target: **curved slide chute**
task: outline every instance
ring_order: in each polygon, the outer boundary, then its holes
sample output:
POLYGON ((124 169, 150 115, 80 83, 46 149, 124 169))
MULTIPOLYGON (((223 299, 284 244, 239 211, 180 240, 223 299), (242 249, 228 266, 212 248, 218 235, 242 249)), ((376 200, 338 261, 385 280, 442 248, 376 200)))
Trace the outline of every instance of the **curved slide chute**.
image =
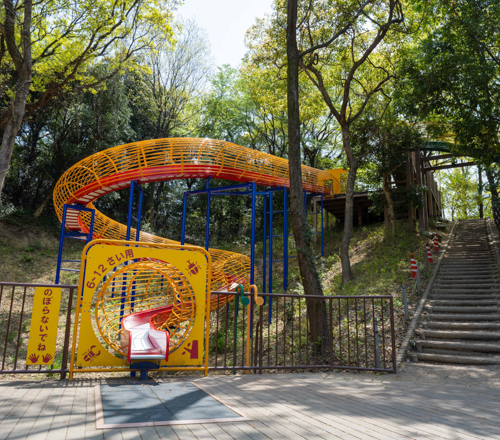
MULTIPOLYGON (((241 182, 254 182, 260 185, 289 187, 288 160, 224 141, 194 138, 170 138, 137 142, 119 146, 99 152, 80 161, 66 171, 56 184, 53 195, 56 213, 61 221, 65 204, 79 204, 95 209, 94 238, 126 240, 127 227, 99 212, 92 203, 101 196, 130 186, 132 181, 140 183, 189 178, 215 178, 241 182)), ((214 249, 208 249, 212 259, 212 290, 229 290, 234 283, 243 284, 247 290, 250 286, 250 259, 238 253, 214 249)), ((302 165, 303 188, 311 192, 326 194, 338 193, 339 183, 329 172, 302 165)), ((89 212, 67 210, 65 227, 72 231, 88 232, 91 217, 89 212)), ((178 242, 140 231, 140 242, 178 244, 178 242)), ((107 330, 99 329, 107 342, 114 338, 109 332, 119 331, 116 322, 110 322, 107 330)), ((132 230, 131 236, 136 236, 136 231, 132 230)))

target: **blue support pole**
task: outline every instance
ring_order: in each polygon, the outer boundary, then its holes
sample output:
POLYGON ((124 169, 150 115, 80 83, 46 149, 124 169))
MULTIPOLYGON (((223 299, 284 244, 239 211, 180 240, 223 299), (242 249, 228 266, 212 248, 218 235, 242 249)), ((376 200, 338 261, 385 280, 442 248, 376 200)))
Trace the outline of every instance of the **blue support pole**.
POLYGON ((129 241, 131 235, 132 217, 133 206, 134 190, 135 183, 136 182, 132 181, 130 186, 129 205, 128 210, 127 227, 126 240, 129 241))
MULTIPOLYGON (((115 283, 117 282, 113 281, 112 287, 112 291, 111 298, 114 298, 115 287, 115 283)), ((113 270, 113 272, 116 272, 117 266, 115 266, 113 270)))
POLYGON ((266 287, 267 289, 266 282, 266 276, 267 270, 266 263, 267 265, 266 259, 267 247, 266 245, 267 241, 266 230, 267 216, 266 207, 268 200, 267 195, 264 195, 263 212, 263 293, 266 293, 266 287))
POLYGON ((271 293, 273 292, 272 280, 273 276, 273 269, 272 265, 273 259, 273 193, 271 190, 269 193, 269 252, 269 269, 268 292, 271 293))
MULTIPOLYGON (((143 194, 143 190, 141 186, 136 182, 132 181, 130 186, 129 205, 128 210, 127 229, 126 240, 129 241, 131 240, 132 225, 132 220, 135 219, 136 221, 136 228, 135 241, 140 241, 140 235, 142 215, 143 194), (136 190, 139 194, 137 219, 133 215, 133 203, 136 190)), ((120 320, 123 316, 124 312, 124 299, 126 295, 125 282, 122 287, 121 301, 120 314, 120 320)), ((131 306, 133 312, 135 303, 135 280, 133 283, 131 299, 131 306)), ((121 329, 121 323, 120 326, 121 329)))
POLYGON ((64 233, 66 220, 67 208, 68 205, 65 204, 63 210, 62 224, 61 228, 60 239, 58 255, 57 266, 55 284, 59 284, 60 275, 60 271, 62 256, 63 247, 64 239, 64 233))
POLYGON ((143 189, 138 184, 139 190, 139 194, 138 213, 136 231, 136 241, 140 241, 140 234, 141 228, 142 214, 143 194, 143 189))
POLYGON ((251 222, 251 264, 250 283, 254 285, 255 279, 254 280, 255 273, 254 267, 255 265, 255 228, 256 206, 256 184, 254 181, 251 185, 252 193, 252 199, 251 222))
POLYGON ((60 280, 60 271, 66 271, 79 272, 78 269, 61 268, 62 262, 79 262, 76 260, 63 260, 62 257, 64 239, 69 238, 85 240, 87 244, 91 242, 93 238, 94 223, 95 217, 95 210, 78 204, 74 205, 64 204, 63 211, 63 215, 61 227, 58 255, 56 271, 55 284, 59 284, 60 280), (91 213, 91 218, 89 233, 69 232, 65 232, 65 227, 68 208, 80 212, 82 211, 91 213))
MULTIPOLYGON (((252 181, 251 188, 252 193, 251 200, 252 205, 251 212, 251 264, 250 281, 250 285, 255 283, 255 238, 256 206, 256 183, 252 181)), ((253 319, 250 322, 250 337, 253 338, 253 319)), ((250 297, 250 305, 251 311, 250 316, 253 316, 253 307, 254 303, 250 297)))
POLYGON ((321 254, 323 258, 324 256, 324 223, 323 215, 324 211, 323 200, 323 194, 321 194, 321 254))
POLYGON ((284 280, 283 284, 285 293, 287 292, 288 284, 288 239, 289 235, 288 228, 288 193, 286 187, 283 187, 283 251, 284 273, 284 280))
MULTIPOLYGON (((207 198, 206 219, 206 225, 205 244, 205 248, 208 252, 209 246, 210 222, 211 206, 211 205, 211 191, 207 192, 207 198)), ((207 179, 206 182, 206 188, 208 191, 209 187, 209 179, 207 179)))
MULTIPOLYGON (((268 280, 269 285, 268 292, 271 293, 273 292, 272 279, 272 270, 273 252, 272 248, 273 230, 273 192, 269 190, 269 250, 269 282, 268 280)), ((269 297, 269 324, 272 320, 272 297, 269 297)))
POLYGON ((124 308, 126 292, 126 282, 124 281, 123 280, 122 285, 121 301, 120 308, 120 317, 119 330, 122 327, 121 322, 123 318, 124 312, 124 308))
POLYGON ((184 192, 183 199, 183 205, 182 218, 181 237, 181 245, 184 245, 185 241, 185 236, 186 220, 187 200, 187 192, 184 192))
POLYGON ((307 220, 307 192, 306 190, 302 191, 304 192, 304 214, 306 218, 306 222, 307 220))
POLYGON ((89 234, 87 241, 88 244, 93 238, 94 223, 95 217, 95 211, 93 208, 91 211, 91 220, 89 234))
POLYGON ((127 228, 126 240, 130 242, 131 236, 132 224, 132 220, 135 219, 137 223, 136 224, 136 232, 135 241, 140 241, 140 235, 142 214, 143 194, 143 190, 141 186, 136 182, 132 181, 130 186, 129 205, 128 209, 127 228), (138 215, 136 219, 133 215, 133 203, 135 192, 137 190, 139 194, 138 207, 138 215))

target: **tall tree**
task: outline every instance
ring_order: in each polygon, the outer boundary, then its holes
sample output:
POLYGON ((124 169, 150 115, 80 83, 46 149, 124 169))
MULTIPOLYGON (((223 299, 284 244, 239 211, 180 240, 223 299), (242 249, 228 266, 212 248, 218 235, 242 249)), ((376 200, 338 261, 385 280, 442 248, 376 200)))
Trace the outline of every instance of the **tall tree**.
POLYGON ((43 0, 36 2, 29 0, 14 4, 12 0, 3 0, 0 27, 0 65, 2 69, 0 103, 0 128, 3 132, 0 150, 0 197, 9 167, 16 136, 24 119, 43 107, 55 97, 71 93, 75 88, 82 90, 95 88, 105 80, 116 74, 127 60, 136 52, 148 46, 162 34, 166 40, 171 38, 171 4, 175 4, 175 0, 161 0, 152 2, 144 0, 118 0, 111 3, 103 0, 43 0), (113 67, 104 78, 92 75, 90 67, 104 58, 113 67))
MULTIPOLYGON (((312 247, 312 234, 308 227, 304 208, 301 163, 301 146, 299 96, 299 67, 300 55, 298 50, 296 33, 297 25, 297 14, 298 4, 297 0, 288 0, 286 41, 287 55, 287 97, 288 119, 288 147, 290 190, 290 204, 292 228, 297 250, 297 257, 305 295, 323 295, 323 290, 315 264, 312 247)), ((326 309, 321 313, 322 309, 319 301, 309 300, 307 307, 308 319, 311 324, 311 332, 310 337, 313 343, 318 340, 318 333, 322 328, 321 337, 322 342, 326 343, 328 336, 326 321, 326 309)))
POLYGON ((204 89, 212 70, 212 60, 207 35, 198 27, 194 21, 187 20, 178 24, 175 28, 177 39, 173 48, 169 44, 165 47, 149 51, 138 57, 137 63, 146 68, 142 70, 132 69, 128 74, 127 84, 130 91, 129 95, 138 134, 141 139, 188 135, 192 134, 194 121, 199 113, 199 106, 198 101, 204 89))
MULTIPOLYGON (((342 133, 342 143, 348 161, 349 171, 346 193, 345 221, 341 247, 342 277, 344 284, 352 279, 349 252, 349 247, 353 224, 353 203, 356 174, 361 158, 350 140, 350 128, 364 112, 369 102, 378 95, 384 93, 384 89, 394 77, 393 66, 391 60, 398 48, 397 32, 392 32, 390 41, 385 46, 380 46, 390 31, 399 31, 398 25, 403 23, 403 10, 399 0, 387 0, 379 2, 368 0, 363 2, 353 1, 342 2, 334 0, 324 1, 303 0, 294 2, 292 6, 297 6, 295 37, 299 66, 321 94, 328 109, 338 122, 342 133)), ((290 31, 289 23, 285 26, 282 18, 284 7, 282 0, 275 0, 276 16, 268 21, 259 22, 250 34, 255 40, 253 47, 254 59, 275 65, 279 68, 285 64, 283 53, 282 29, 287 28, 287 37, 290 31)))

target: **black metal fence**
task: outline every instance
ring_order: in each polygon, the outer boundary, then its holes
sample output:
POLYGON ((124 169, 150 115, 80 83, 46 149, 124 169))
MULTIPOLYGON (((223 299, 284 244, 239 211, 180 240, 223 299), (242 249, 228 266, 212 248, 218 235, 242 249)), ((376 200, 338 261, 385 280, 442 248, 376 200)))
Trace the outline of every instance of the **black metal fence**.
POLYGON ((78 287, 73 285, 55 285, 0 282, 0 350, 1 362, 0 374, 19 374, 42 373, 59 374, 63 379, 68 371, 68 355, 74 293, 78 287), (33 306, 35 287, 54 288, 62 288, 61 304, 55 356, 54 357, 54 364, 48 367, 26 365, 26 360, 33 306))
POLYGON ((228 302, 228 292, 213 292, 224 306, 213 312, 211 317, 210 354, 210 370, 248 370, 261 373, 265 370, 281 370, 345 369, 396 372, 396 354, 392 296, 311 296, 283 294, 260 294, 265 300, 265 305, 259 306, 252 305, 243 307, 238 299, 228 302))
MULTIPOLYGON (((211 371, 230 371, 245 370, 249 372, 262 373, 268 370, 294 370, 299 371, 345 369, 396 372, 393 300, 391 296, 312 296, 281 294, 260 294, 265 300, 264 305, 257 306, 252 298, 249 306, 243 306, 241 301, 228 292, 212 292, 222 306, 211 313, 210 328, 209 363, 211 371)), ((0 282, 0 347, 1 363, 0 374, 27 374, 34 373, 57 374, 63 379, 68 371, 68 357, 77 286, 71 285, 53 285, 0 282), (35 287, 62 288, 62 295, 54 365, 49 366, 31 366, 26 364, 26 360, 33 306, 35 287)))

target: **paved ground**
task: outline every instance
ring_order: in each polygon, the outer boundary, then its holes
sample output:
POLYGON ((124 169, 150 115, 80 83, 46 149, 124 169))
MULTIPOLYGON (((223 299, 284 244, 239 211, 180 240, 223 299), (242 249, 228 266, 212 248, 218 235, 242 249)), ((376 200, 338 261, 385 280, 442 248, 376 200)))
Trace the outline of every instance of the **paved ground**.
POLYGON ((482 387, 467 388, 445 383, 416 383, 403 376, 381 376, 338 373, 318 374, 281 374, 229 376, 192 379, 200 388, 253 419, 249 422, 191 425, 183 426, 96 430, 94 388, 98 382, 79 380, 71 382, 44 381, 0 382, 0 439, 18 439, 147 439, 241 439, 245 440, 276 439, 389 439, 412 438, 453 439, 500 438, 500 391, 494 388, 482 387))

